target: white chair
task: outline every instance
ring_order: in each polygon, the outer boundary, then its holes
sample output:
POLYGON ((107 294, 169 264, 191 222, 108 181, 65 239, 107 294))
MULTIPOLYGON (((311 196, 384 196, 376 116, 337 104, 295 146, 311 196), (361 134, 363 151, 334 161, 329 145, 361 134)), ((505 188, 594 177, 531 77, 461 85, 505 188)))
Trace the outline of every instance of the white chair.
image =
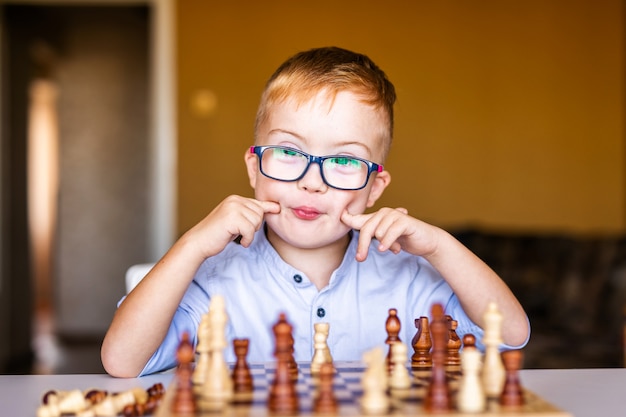
POLYGON ((127 271, 125 277, 126 293, 128 294, 148 273, 154 265, 154 263, 146 263, 142 264, 137 264, 130 267, 127 271))

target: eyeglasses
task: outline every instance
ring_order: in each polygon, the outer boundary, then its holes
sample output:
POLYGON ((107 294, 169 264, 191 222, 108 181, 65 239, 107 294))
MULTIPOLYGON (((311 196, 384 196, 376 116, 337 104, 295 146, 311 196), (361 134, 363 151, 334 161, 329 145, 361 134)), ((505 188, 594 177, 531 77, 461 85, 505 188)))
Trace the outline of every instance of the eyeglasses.
POLYGON ((320 167, 321 176, 325 184, 333 188, 343 190, 359 190, 366 186, 372 172, 383 172, 383 166, 360 158, 344 155, 314 156, 293 148, 278 146, 252 146, 249 151, 259 156, 259 165, 261 173, 267 177, 276 180, 289 182, 296 181, 304 177, 311 163, 317 163, 320 167))

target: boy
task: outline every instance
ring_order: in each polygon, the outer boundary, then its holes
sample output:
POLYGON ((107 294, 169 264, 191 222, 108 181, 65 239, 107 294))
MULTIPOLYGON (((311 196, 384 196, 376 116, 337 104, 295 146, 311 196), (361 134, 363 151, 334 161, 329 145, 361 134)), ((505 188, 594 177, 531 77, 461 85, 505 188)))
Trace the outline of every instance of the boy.
MULTIPOLYGON (((408 215, 406 210, 386 208, 365 215, 389 184, 392 177, 382 166, 391 145, 395 90, 384 74, 368 57, 338 48, 321 48, 299 53, 285 62, 271 77, 262 96, 255 127, 255 144, 243 156, 255 198, 228 196, 209 215, 183 235, 130 294, 121 302, 104 340, 101 354, 104 367, 112 376, 135 377, 175 366, 175 352, 181 334, 187 330, 194 338, 202 315, 207 311, 212 295, 224 295, 229 316, 228 338, 250 338, 249 361, 271 361, 274 342, 271 327, 283 311, 294 326, 295 357, 299 362, 312 359, 314 322, 330 322, 329 347, 335 360, 360 360, 363 352, 385 342, 385 323, 389 308, 396 308, 402 324, 401 340, 409 342, 414 334, 413 319, 428 314, 433 303, 439 302, 458 323, 459 336, 469 332, 482 339, 482 316, 489 301, 495 301, 504 317, 503 340, 508 347, 522 347, 529 338, 529 321, 519 302, 496 274, 449 234, 408 215)), ((233 352, 227 349, 227 359, 234 360, 233 352)))

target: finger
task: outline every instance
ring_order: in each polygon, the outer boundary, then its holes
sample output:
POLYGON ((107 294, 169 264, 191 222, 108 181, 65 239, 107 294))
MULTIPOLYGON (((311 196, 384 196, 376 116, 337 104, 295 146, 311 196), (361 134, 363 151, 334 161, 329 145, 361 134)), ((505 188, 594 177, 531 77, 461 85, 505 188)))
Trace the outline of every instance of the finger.
POLYGON ((351 215, 348 211, 344 211, 341 216, 340 220, 349 227, 353 229, 360 230, 367 221, 371 218, 372 214, 367 214, 351 215))
POLYGON ((254 238, 256 232, 259 228, 260 222, 256 224, 248 221, 243 223, 239 226, 238 235, 239 243, 244 247, 248 247, 252 242, 254 238))
POLYGON ((396 210, 402 212, 404 214, 408 214, 408 209, 401 207, 397 208, 396 209, 396 210))
POLYGON ((359 233, 359 240, 358 240, 356 256, 355 257, 357 261, 361 262, 367 259, 367 257, 372 238, 370 234, 364 233, 359 233))
POLYGON ((258 201, 262 208, 264 213, 269 213, 276 214, 280 212, 281 210, 280 204, 276 202, 270 201, 258 201))
POLYGON ((392 253, 397 254, 399 254, 401 251, 401 244, 396 241, 391 245, 389 249, 392 253))
POLYGON ((400 223, 399 223, 397 218, 392 218, 388 217, 382 221, 378 228, 376 232, 376 237, 379 241, 379 250, 382 251, 390 249, 397 241, 397 239, 401 237, 404 229, 400 223))

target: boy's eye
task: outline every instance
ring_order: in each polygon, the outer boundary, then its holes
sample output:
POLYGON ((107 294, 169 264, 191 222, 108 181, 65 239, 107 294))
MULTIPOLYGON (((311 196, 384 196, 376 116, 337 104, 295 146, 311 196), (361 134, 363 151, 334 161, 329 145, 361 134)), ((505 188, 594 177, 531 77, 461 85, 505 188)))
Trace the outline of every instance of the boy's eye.
POLYGON ((328 160, 331 166, 351 168, 360 168, 361 163, 362 162, 356 159, 345 157, 333 157, 328 160))
POLYGON ((295 157, 300 156, 300 154, 293 150, 288 149, 274 148, 273 151, 274 156, 279 158, 290 157, 295 157))

